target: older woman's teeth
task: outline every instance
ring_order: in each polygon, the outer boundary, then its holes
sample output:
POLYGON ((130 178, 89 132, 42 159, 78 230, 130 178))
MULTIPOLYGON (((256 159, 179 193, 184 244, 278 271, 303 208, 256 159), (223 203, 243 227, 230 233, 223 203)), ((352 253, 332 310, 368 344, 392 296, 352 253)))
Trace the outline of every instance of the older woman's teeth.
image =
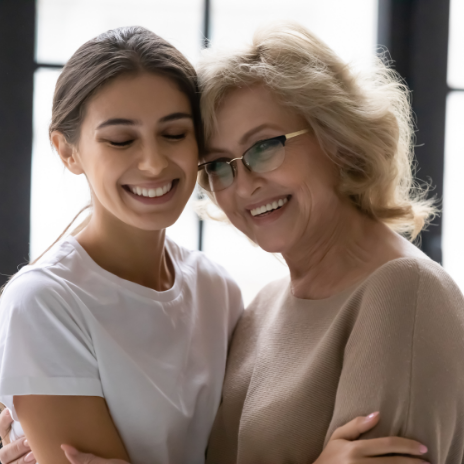
POLYGON ((288 202, 287 198, 284 198, 269 204, 263 205, 254 209, 250 211, 251 215, 254 216, 260 215, 273 210, 278 209, 288 202))
POLYGON ((131 190, 134 194, 145 197, 151 197, 149 198, 158 197, 164 195, 170 191, 172 187, 172 182, 169 182, 171 183, 164 185, 166 186, 155 188, 157 189, 149 189, 137 187, 132 187, 131 190))

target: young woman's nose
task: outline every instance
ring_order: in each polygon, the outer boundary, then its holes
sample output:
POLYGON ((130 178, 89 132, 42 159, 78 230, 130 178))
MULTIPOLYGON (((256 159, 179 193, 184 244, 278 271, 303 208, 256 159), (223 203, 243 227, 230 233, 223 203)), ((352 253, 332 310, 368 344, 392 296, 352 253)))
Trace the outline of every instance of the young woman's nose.
POLYGON ((158 175, 165 169, 166 169, 169 163, 167 157, 163 153, 162 149, 157 143, 153 142, 154 143, 147 144, 143 147, 138 165, 138 167, 141 171, 145 171, 151 175, 158 175))

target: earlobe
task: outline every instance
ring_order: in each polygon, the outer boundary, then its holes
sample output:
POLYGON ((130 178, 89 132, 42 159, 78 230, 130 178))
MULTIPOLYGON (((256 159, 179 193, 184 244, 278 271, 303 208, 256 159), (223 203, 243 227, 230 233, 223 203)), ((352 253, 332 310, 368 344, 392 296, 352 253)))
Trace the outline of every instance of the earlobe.
POLYGON ((78 159, 77 154, 76 148, 66 140, 64 134, 58 131, 54 131, 51 135, 51 141, 54 147, 61 159, 66 168, 71 172, 77 175, 83 174, 83 170, 78 159))

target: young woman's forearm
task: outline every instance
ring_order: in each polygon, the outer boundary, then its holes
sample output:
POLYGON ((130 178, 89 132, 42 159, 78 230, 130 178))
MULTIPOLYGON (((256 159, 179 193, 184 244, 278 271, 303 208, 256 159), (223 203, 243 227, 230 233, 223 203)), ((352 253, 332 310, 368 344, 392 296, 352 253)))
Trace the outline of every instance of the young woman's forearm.
POLYGON ((128 461, 129 459, 127 452, 112 419, 104 399, 100 397, 73 396, 31 395, 14 396, 14 404, 19 418, 35 456, 38 462, 50 464, 69 464, 61 447, 64 443, 74 446, 83 451, 92 453, 107 458, 116 458, 128 461))

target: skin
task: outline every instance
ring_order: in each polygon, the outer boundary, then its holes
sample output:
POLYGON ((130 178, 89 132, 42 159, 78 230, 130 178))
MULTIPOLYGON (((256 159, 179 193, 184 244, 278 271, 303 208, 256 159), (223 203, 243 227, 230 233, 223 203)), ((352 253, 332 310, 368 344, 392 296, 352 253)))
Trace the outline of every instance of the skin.
MULTIPOLYGON (((195 186, 198 152, 189 101, 173 82, 165 77, 146 73, 116 78, 100 90, 87 104, 78 144, 70 145, 59 131, 52 134, 52 141, 65 166, 76 175, 85 174, 93 196, 94 211, 90 223, 76 238, 94 261, 104 269, 122 278, 159 291, 169 289, 174 283, 173 269, 164 247, 165 229, 176 221, 184 208, 195 186), (150 188, 161 187, 171 182, 172 190, 163 197, 142 201, 126 186, 150 188), (113 119, 124 119, 125 123, 107 124, 113 119)), ((128 455, 108 410, 105 399, 98 397, 25 395, 14 397, 14 405, 33 452, 38 461, 49 464, 64 464, 68 462, 60 445, 65 443, 106 458, 128 459, 128 455)))
MULTIPOLYGON (((349 200, 338 193, 339 172, 321 148, 314 134, 310 132, 286 141, 286 157, 282 165, 272 172, 260 174, 248 171, 241 162, 237 162, 237 175, 233 184, 227 189, 214 193, 216 201, 236 227, 266 251, 281 254, 289 266, 293 294, 298 298, 311 299, 323 299, 340 292, 365 278, 380 266, 391 260, 405 256, 426 257, 416 247, 383 224, 370 218, 358 210, 349 200), (253 217, 249 210, 282 198, 287 198, 289 202, 280 209, 261 217, 253 217)), ((217 112, 217 131, 209 140, 205 162, 222 157, 237 158, 257 141, 309 128, 303 117, 284 105, 263 85, 233 89, 223 101, 217 112)))

